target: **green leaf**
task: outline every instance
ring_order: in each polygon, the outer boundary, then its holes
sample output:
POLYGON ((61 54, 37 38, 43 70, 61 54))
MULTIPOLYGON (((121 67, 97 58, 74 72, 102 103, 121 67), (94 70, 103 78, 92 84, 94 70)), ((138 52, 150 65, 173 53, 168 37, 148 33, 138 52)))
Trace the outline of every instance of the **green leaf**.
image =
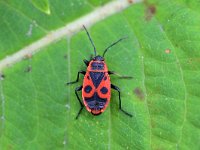
POLYGON ((99 1, 93 0, 88 0, 92 5, 97 6, 105 4, 107 1, 108 0, 97 0, 99 1))
MULTIPOLYGON (((87 69, 82 60, 89 59, 94 52, 91 44, 84 30, 77 33, 70 38, 63 38, 48 45, 39 52, 31 57, 24 59, 10 67, 3 70, 4 77, 1 74, 0 87, 0 149, 75 149, 111 149, 115 150, 122 149, 155 150, 162 149, 199 150, 200 146, 199 142, 200 136, 200 93, 199 81, 200 71, 200 46, 199 42, 200 38, 200 13, 196 6, 198 3, 194 0, 189 1, 183 0, 151 0, 147 2, 133 5, 119 13, 117 13, 95 24, 88 29, 97 48, 98 54, 102 55, 103 51, 108 45, 122 37, 126 36, 130 37, 111 48, 106 54, 105 59, 109 69, 123 75, 133 76, 133 79, 121 79, 111 74, 112 84, 117 85, 121 90, 122 108, 133 115, 132 119, 118 110, 118 93, 113 90, 110 104, 104 113, 99 116, 93 116, 84 109, 78 120, 74 120, 80 108, 79 103, 75 96, 74 89, 82 84, 83 77, 81 76, 79 83, 66 87, 65 83, 76 79, 77 71, 87 69)), ((66 20, 62 23, 51 22, 48 32, 54 28, 62 27, 64 23, 72 22, 72 20, 66 20)), ((23 48, 26 44, 21 44, 17 42, 15 44, 23 48)), ((51 3, 52 7, 57 7, 56 3, 51 3)), ((41 37, 46 34, 39 31, 41 37)), ((34 42, 38 39, 31 39, 30 43, 34 42)), ((82 12, 75 18, 78 18, 82 12)), ((11 35, 10 38, 16 38, 11 35)))
POLYGON ((48 0, 31 0, 32 3, 36 8, 45 13, 48 15, 50 15, 51 11, 50 13, 49 2, 48 0))
POLYGON ((0 3, 0 21, 1 19, 0 26, 0 59, 2 59, 8 55, 10 55, 14 53, 32 43, 38 40, 50 32, 73 21, 96 8, 89 3, 85 2, 85 0, 73 0, 61 1, 49 0, 50 5, 51 9, 51 13, 52 14, 48 15, 35 8, 30 1, 26 0, 21 0, 20 2, 17 0, 8 1, 6 0, 1 0, 0 3))

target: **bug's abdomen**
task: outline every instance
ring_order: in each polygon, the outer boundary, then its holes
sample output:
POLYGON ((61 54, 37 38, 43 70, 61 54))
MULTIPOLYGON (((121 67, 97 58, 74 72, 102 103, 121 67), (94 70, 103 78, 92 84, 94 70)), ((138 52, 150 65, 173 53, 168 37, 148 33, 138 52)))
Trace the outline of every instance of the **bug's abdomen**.
POLYGON ((97 115, 101 114, 106 108, 110 100, 111 95, 110 94, 110 78, 107 72, 94 72, 88 71, 85 76, 84 78, 82 92, 82 96, 84 104, 85 105, 87 110, 92 113, 92 114, 97 115))

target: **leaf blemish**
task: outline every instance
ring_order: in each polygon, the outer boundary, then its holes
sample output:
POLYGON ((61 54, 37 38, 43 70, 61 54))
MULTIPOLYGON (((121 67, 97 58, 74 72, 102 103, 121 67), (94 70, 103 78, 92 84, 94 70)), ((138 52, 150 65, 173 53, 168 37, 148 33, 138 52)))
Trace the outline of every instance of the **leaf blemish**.
POLYGON ((33 24, 30 24, 29 27, 28 32, 26 34, 29 38, 32 34, 33 24))
POLYGON ((27 66, 29 67, 25 68, 24 72, 28 72, 27 73, 32 71, 32 66, 27 66))
POLYGON ((31 24, 30 23, 29 28, 26 34, 29 38, 32 34, 33 28, 33 27, 37 27, 38 26, 35 20, 33 20, 31 24))
POLYGON ((133 3, 133 0, 128 0, 128 1, 130 4, 133 3))
POLYGON ((170 49, 166 49, 165 52, 166 54, 170 54, 171 52, 171 50, 170 49))
POLYGON ((67 143, 65 139, 63 142, 63 145, 66 145, 67 143))
POLYGON ((24 59, 31 59, 33 55, 31 54, 26 54, 24 57, 24 59))
POLYGON ((142 90, 138 87, 134 89, 134 92, 137 97, 141 100, 144 100, 144 94, 142 90))
POLYGON ((64 106, 68 109, 70 109, 70 105, 68 104, 67 104, 64 106))
POLYGON ((68 57, 66 53, 64 56, 64 59, 68 59, 66 58, 68 57))
POLYGON ((5 79, 5 75, 2 73, 0 73, 0 80, 4 80, 5 79))
POLYGON ((149 5, 146 10, 145 17, 146 20, 149 21, 150 21, 155 14, 156 12, 156 7, 153 5, 149 5))

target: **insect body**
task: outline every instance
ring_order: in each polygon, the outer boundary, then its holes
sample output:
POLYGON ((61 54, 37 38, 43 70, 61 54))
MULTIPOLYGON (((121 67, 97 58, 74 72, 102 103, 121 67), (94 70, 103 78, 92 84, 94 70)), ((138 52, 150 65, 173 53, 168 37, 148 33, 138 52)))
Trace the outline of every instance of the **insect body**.
POLYGON ((82 96, 84 104, 86 107, 86 109, 94 115, 98 115, 102 113, 106 108, 110 101, 110 96, 111 98, 110 91, 110 87, 111 89, 110 82, 110 78, 109 76, 107 67, 102 57, 101 56, 97 56, 92 60, 91 60, 88 66, 87 71, 84 78, 82 92, 82 96))
POLYGON ((86 28, 83 26, 94 48, 95 57, 90 60, 91 61, 85 60, 84 61, 84 62, 87 66, 87 71, 79 71, 77 77, 76 81, 70 82, 66 84, 72 84, 78 82, 80 73, 84 75, 83 85, 78 87, 75 89, 75 93, 79 102, 81 107, 76 117, 76 119, 78 118, 85 104, 86 109, 91 113, 94 115, 98 115, 105 111, 110 101, 111 95, 111 88, 118 91, 119 95, 119 108, 122 112, 131 117, 132 117, 132 115, 122 109, 121 104, 120 89, 116 86, 112 84, 111 83, 109 74, 116 74, 113 72, 108 70, 107 66, 104 60, 104 56, 108 49, 110 48, 125 38, 122 38, 112 44, 106 48, 103 54, 103 56, 96 55, 96 49, 92 40, 86 28), (77 92, 82 90, 82 94, 83 104, 79 97, 77 92))

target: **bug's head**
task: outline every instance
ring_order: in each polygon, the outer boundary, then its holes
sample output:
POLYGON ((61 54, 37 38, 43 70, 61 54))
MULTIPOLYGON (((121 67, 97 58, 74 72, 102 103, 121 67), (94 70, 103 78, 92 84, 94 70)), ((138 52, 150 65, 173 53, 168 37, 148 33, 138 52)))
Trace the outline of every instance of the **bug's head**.
POLYGON ((96 61, 104 61, 104 58, 102 56, 98 55, 94 57, 93 60, 96 61))

